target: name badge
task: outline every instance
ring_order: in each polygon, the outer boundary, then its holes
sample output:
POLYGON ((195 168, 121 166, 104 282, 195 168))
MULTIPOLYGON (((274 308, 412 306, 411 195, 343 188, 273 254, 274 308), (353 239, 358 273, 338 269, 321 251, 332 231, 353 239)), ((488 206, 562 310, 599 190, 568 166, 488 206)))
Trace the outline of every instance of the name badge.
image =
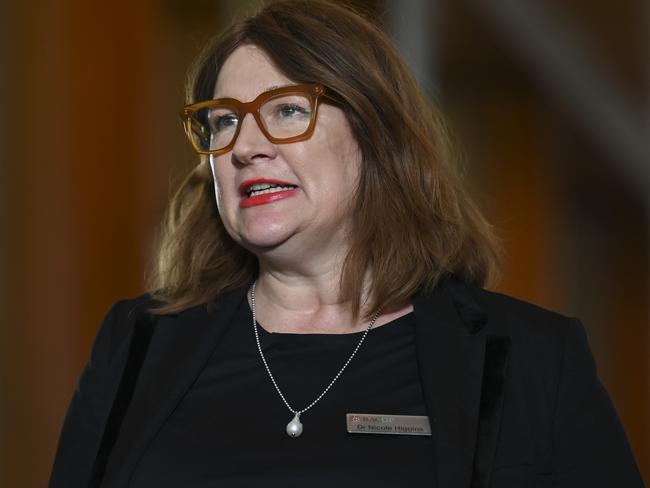
POLYGON ((429 420, 427 416, 417 416, 378 414, 346 413, 347 432, 357 434, 386 434, 409 435, 418 435, 431 436, 431 430, 429 420))

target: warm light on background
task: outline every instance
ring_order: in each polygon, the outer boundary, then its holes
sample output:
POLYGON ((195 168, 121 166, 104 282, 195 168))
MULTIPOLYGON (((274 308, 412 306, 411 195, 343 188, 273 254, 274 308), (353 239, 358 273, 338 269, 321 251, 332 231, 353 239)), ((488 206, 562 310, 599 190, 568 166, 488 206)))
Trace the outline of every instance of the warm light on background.
MULTIPOLYGON (((79 0, 35 1, 0 3, 0 108, 0 487, 45 487, 63 418, 101 317, 116 300, 143 293, 143 277, 155 232, 173 182, 195 162, 176 116, 183 103, 184 71, 206 41, 235 15, 261 2, 239 0, 158 0, 91 2, 79 0)), ((650 268, 650 6, 647 0, 357 0, 397 41, 427 91, 439 99, 467 153, 467 184, 506 244, 507 260, 498 290, 583 320, 601 376, 618 410, 646 480, 650 480, 650 306, 648 281, 650 268)))

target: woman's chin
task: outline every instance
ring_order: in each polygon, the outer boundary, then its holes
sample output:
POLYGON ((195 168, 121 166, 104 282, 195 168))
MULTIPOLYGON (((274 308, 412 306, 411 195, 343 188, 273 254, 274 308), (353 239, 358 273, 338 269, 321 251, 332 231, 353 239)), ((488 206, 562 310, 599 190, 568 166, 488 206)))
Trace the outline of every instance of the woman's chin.
POLYGON ((242 245, 253 253, 263 252, 275 249, 286 243, 291 238, 291 233, 287 232, 272 232, 260 233, 256 233, 242 236, 242 245))

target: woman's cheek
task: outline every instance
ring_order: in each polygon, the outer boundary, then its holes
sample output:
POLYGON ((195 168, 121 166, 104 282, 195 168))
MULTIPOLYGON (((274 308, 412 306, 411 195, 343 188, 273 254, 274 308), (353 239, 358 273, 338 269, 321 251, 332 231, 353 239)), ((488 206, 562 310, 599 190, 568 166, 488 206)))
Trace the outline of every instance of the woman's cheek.
POLYGON ((239 242, 236 230, 235 218, 236 218, 237 197, 234 195, 227 195, 220 184, 218 178, 215 181, 215 198, 218 212, 222 222, 227 232, 235 241, 239 242), (227 201, 229 197, 230 204, 228 206, 227 201))

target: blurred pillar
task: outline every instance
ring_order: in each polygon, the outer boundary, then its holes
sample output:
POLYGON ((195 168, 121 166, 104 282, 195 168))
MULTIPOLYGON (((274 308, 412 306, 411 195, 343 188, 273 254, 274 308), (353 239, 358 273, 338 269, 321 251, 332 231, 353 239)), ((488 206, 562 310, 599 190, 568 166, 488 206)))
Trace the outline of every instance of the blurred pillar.
POLYGON ((153 227, 152 191, 165 181, 166 168, 155 172, 158 154, 150 128, 156 117, 155 91, 148 70, 157 53, 150 43, 158 22, 152 1, 99 3, 80 0, 45 0, 38 2, 2 2, 2 23, 11 24, 6 44, 11 60, 9 87, 2 90, 7 103, 2 123, 6 125, 7 148, 1 169, 3 200, 3 226, 2 285, 3 295, 1 360, 2 380, 1 419, 3 443, 0 455, 0 487, 46 487, 62 419, 101 317, 115 299, 140 293, 145 260, 153 227))
MULTIPOLYGON (((4 474, 3 476, 6 454, 9 448, 7 435, 8 429, 8 420, 6 399, 9 394, 8 387, 8 361, 1 359, 6 357, 8 340, 6 328, 3 324, 7 324, 7 294, 8 280, 0 278, 0 486, 8 486, 4 474)), ((7 266, 9 258, 6 243, 6 234, 9 210, 7 197, 8 175, 7 167, 9 159, 8 143, 7 139, 8 129, 8 118, 0 116, 0 270, 4 270, 0 275, 6 274, 7 266)), ((10 57, 9 47, 12 36, 10 2, 0 2, 0 62, 2 66, 10 67, 16 63, 10 57)), ((10 90, 8 76, 0 76, 0 107, 7 107, 10 90)))
POLYGON ((436 28, 441 6, 440 0, 411 0, 407 1, 385 0, 384 5, 385 14, 383 15, 389 33, 416 76, 417 80, 427 93, 433 93, 437 88, 435 68, 440 38, 436 35, 440 30, 436 28))

